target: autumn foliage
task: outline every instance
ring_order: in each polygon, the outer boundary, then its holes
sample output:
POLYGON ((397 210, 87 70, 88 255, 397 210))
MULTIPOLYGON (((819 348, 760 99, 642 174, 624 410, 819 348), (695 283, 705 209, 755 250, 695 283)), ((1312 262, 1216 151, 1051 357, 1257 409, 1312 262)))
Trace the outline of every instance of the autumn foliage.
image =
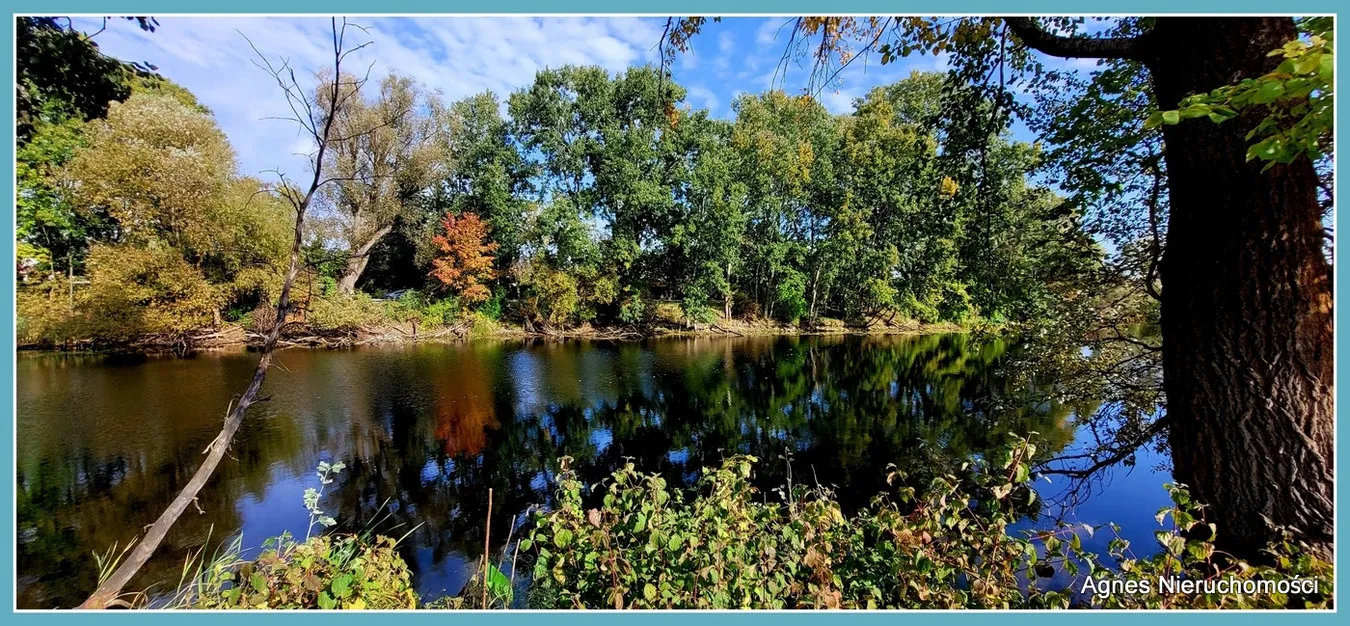
POLYGON ((465 213, 458 217, 448 213, 442 219, 443 234, 435 236, 433 240, 439 251, 433 262, 433 268, 430 274, 448 288, 456 292, 465 304, 473 304, 486 301, 491 293, 484 283, 496 277, 493 269, 494 253, 498 247, 497 243, 487 241, 487 224, 473 213, 465 213))

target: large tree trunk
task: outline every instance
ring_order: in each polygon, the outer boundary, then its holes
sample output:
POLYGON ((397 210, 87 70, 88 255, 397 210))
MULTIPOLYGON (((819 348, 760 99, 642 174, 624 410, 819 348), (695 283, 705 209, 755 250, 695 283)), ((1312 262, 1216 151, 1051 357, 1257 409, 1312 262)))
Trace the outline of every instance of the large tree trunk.
POLYGON ((356 284, 368 264, 370 252, 377 243, 392 230, 392 225, 387 225, 376 231, 367 241, 348 256, 343 273, 337 283, 338 292, 344 294, 351 294, 355 292, 356 284))
MULTIPOLYGON (((1220 547, 1240 556, 1254 557, 1272 536, 1265 521, 1298 528, 1318 551, 1331 555, 1334 486, 1333 445, 1333 353, 1332 300, 1314 168, 1306 158, 1262 172, 1263 162, 1246 160, 1247 134, 1265 113, 1259 107, 1220 125, 1203 118, 1164 128, 1171 204, 1166 249, 1161 263, 1164 376, 1175 479, 1189 486, 1196 500, 1210 505, 1205 518, 1217 524, 1220 547)), ((1266 53, 1297 37, 1290 18, 1158 18, 1146 57, 1161 109, 1173 109, 1185 95, 1203 92, 1272 70, 1278 62, 1266 53)))
POLYGON ((339 293, 346 294, 350 294, 354 293, 356 284, 367 265, 369 260, 368 254, 364 254, 359 256, 352 256, 348 258, 342 275, 337 282, 337 289, 339 293))

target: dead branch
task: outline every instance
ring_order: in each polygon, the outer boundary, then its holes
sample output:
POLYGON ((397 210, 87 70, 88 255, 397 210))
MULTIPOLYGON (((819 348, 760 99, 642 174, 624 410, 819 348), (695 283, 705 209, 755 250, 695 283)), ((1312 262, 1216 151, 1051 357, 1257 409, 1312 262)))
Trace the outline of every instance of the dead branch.
MULTIPOLYGON (((327 103, 311 102, 300 87, 294 72, 286 63, 275 68, 262 53, 257 53, 264 63, 258 65, 269 71, 285 93, 298 122, 316 139, 317 148, 313 163, 313 179, 304 197, 289 196, 296 211, 289 267, 277 302, 276 321, 266 333, 257 367, 243 394, 228 413, 220 432, 207 449, 207 457, 189 481, 117 568, 78 608, 101 609, 118 604, 125 587, 152 555, 175 522, 195 499, 223 458, 249 407, 256 402, 291 307, 290 293, 299 272, 305 214, 322 183, 321 172, 332 126, 344 102, 335 80, 327 103), (299 108, 306 109, 302 118, 299 108)), ((346 56, 369 43, 346 49, 344 42, 349 25, 345 19, 340 26, 334 17, 332 23, 334 76, 339 76, 342 62, 346 56)))

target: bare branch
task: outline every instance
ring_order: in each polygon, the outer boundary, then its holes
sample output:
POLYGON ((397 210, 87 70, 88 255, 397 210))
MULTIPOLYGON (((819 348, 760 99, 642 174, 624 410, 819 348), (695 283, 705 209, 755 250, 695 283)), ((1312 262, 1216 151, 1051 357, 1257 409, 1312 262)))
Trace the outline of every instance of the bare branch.
MULTIPOLYGON (((258 396, 291 307, 291 292, 300 271, 305 214, 322 181, 322 165, 330 134, 342 100, 337 97, 337 81, 333 81, 333 96, 327 100, 327 108, 318 112, 324 121, 316 136, 318 148, 314 157, 313 178, 306 194, 301 199, 287 191, 282 193, 296 208, 289 267, 277 302, 275 322, 265 335, 258 364, 248 385, 236 404, 229 411, 220 432, 207 448, 207 456, 189 481, 112 574, 79 607, 86 609, 101 609, 117 605, 125 587, 152 555, 175 522, 195 500, 222 460, 249 407, 269 399, 258 396)), ((292 72, 274 66, 260 53, 264 65, 274 77, 289 99, 294 98, 307 104, 307 114, 303 119, 297 110, 297 121, 304 127, 304 119, 315 120, 315 102, 296 94, 303 94, 292 72), (292 78, 289 86, 281 77, 283 72, 292 78)), ((345 34, 348 23, 344 20, 340 31, 335 17, 332 22, 334 46, 334 76, 340 76, 345 34)))

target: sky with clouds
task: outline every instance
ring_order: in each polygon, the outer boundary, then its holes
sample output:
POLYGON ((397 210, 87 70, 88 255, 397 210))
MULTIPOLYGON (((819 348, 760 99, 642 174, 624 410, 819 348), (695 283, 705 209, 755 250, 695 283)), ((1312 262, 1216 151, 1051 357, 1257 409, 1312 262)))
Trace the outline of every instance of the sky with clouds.
MULTIPOLYGON (((154 64, 162 75, 188 88, 212 111, 238 153, 242 172, 254 176, 277 168, 292 176, 305 171, 305 142, 294 123, 273 119, 290 114, 282 94, 269 75, 253 64, 258 59, 249 42, 274 60, 284 58, 300 71, 312 72, 331 63, 331 24, 328 17, 163 17, 157 30, 147 34, 126 20, 111 20, 95 39, 104 52, 120 59, 154 64)), ((363 37, 372 44, 353 57, 354 64, 373 65, 372 76, 394 71, 409 75, 453 100, 491 89, 501 98, 531 82, 537 70, 570 64, 597 65, 616 73, 631 65, 656 62, 664 19, 629 17, 394 17, 352 19, 367 30, 363 37)), ((797 92, 807 85, 807 69, 790 62, 785 69, 777 66, 789 36, 788 18, 740 17, 709 23, 693 43, 692 53, 680 56, 672 69, 675 80, 688 89, 687 102, 719 117, 732 118, 732 102, 740 93, 758 93, 773 86, 797 92)), ((901 79, 912 71, 941 69, 941 59, 913 58, 882 66, 874 60, 853 62, 841 76, 842 82, 818 93, 824 105, 836 113, 851 112, 853 100, 875 86, 901 79)), ((102 19, 76 19, 76 27, 91 33, 102 27, 102 19)))

